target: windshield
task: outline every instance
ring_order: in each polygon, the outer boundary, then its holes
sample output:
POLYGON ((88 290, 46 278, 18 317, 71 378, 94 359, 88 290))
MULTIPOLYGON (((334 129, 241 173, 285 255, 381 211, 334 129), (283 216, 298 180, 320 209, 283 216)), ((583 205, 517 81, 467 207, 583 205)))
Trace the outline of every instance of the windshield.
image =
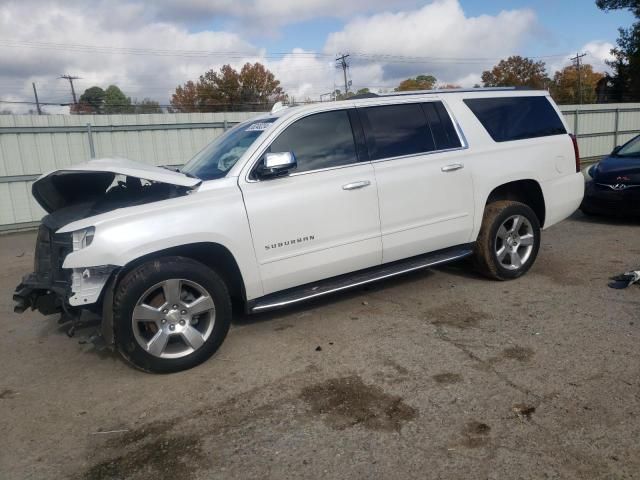
POLYGON ((621 148, 616 154, 616 156, 625 157, 640 157, 640 135, 630 141, 621 148))
POLYGON ((260 119, 243 123, 228 131, 208 145, 191 159, 181 170, 185 174, 195 176, 203 180, 210 180, 223 177, 228 172, 251 145, 278 117, 260 119))

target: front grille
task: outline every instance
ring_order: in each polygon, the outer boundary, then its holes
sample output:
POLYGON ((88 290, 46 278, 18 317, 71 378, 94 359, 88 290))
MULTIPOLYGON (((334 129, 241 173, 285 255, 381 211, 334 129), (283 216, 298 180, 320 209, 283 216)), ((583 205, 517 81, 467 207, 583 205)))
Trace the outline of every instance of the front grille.
POLYGON ((67 286, 70 281, 70 273, 63 270, 62 265, 66 257, 72 250, 72 233, 58 234, 53 233, 49 228, 42 224, 39 228, 36 245, 34 260, 34 270, 40 280, 55 286, 67 286))

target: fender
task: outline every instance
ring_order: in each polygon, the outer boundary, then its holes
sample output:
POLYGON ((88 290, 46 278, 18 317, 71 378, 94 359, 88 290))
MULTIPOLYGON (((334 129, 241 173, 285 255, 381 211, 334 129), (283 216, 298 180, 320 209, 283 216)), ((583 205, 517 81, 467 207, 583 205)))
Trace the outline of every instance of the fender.
POLYGON ((62 268, 83 269, 89 267, 108 266, 121 267, 143 256, 166 249, 187 244, 204 242, 220 244, 231 252, 239 267, 248 299, 259 297, 263 292, 250 231, 242 197, 235 178, 227 178, 208 182, 214 185, 203 191, 197 191, 187 196, 138 206, 124 208, 74 222, 60 229, 57 233, 71 232, 91 227, 95 228, 94 239, 90 245, 67 255, 62 268))

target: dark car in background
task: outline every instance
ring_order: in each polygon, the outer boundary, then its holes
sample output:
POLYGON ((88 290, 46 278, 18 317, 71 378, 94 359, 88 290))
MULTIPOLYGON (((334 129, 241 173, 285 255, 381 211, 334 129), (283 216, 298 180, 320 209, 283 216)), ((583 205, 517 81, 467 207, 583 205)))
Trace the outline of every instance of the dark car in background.
POLYGON ((640 135, 632 139, 624 145, 616 147, 610 155, 584 171, 586 178, 585 195, 580 208, 585 214, 595 215, 640 216, 640 135))

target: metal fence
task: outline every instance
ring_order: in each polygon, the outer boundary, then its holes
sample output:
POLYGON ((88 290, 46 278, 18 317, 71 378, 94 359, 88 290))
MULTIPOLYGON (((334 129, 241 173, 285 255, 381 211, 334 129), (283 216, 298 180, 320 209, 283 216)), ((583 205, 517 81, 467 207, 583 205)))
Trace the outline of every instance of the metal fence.
POLYGON ((625 104, 564 105, 560 107, 567 123, 578 138, 580 153, 584 163, 595 161, 611 152, 615 146, 623 144, 640 133, 640 103, 628 103, 625 104))
MULTIPOLYGON (((158 165, 181 165, 228 127, 257 115, 256 112, 222 112, 216 113, 126 115, 45 115, 0 115, 0 232, 34 228, 44 213, 30 195, 32 182, 43 173, 95 158, 117 156, 158 165)), ((616 146, 640 133, 640 104, 609 104, 603 105, 560 106, 568 124, 578 136, 581 154, 586 162, 595 160, 608 153, 616 146)))
POLYGON ((45 213, 31 196, 31 183, 43 173, 86 161, 92 158, 111 157, 121 157, 157 165, 181 165, 230 126, 255 116, 257 112, 222 112, 214 113, 124 115, 0 115, 0 232, 34 228, 45 213))

